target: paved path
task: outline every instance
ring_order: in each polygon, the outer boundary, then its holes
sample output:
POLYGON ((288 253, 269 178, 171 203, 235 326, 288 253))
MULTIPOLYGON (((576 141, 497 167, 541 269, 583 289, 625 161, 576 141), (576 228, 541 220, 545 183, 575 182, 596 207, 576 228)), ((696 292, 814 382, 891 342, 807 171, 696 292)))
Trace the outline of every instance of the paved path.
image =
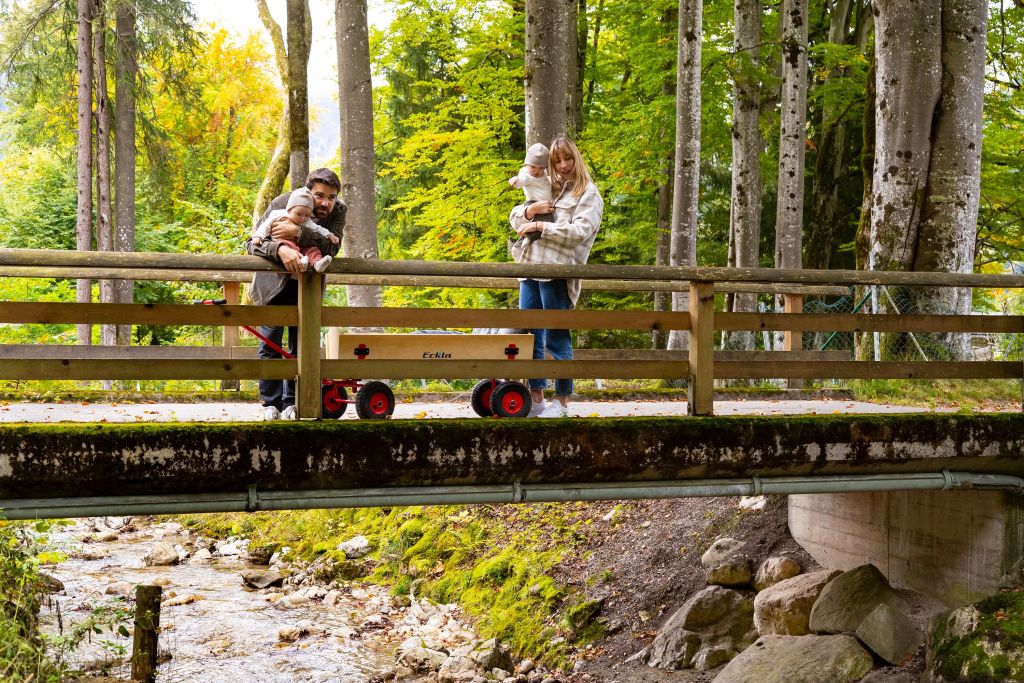
MULTIPOLYGON (((113 404, 91 403, 53 403, 5 402, 0 405, 0 423, 27 422, 45 423, 54 422, 162 422, 170 421, 191 422, 258 421, 262 419, 262 408, 254 403, 127 403, 113 404)), ((783 400, 715 401, 715 415, 774 415, 926 412, 928 409, 867 402, 822 399, 818 400, 783 400)), ((657 400, 625 401, 578 401, 570 404, 570 415, 578 417, 669 416, 686 416, 686 402, 657 400)), ((467 397, 459 397, 450 402, 404 402, 400 398, 394 414, 394 419, 476 418, 467 397)), ((354 408, 350 406, 341 419, 357 419, 354 408)))

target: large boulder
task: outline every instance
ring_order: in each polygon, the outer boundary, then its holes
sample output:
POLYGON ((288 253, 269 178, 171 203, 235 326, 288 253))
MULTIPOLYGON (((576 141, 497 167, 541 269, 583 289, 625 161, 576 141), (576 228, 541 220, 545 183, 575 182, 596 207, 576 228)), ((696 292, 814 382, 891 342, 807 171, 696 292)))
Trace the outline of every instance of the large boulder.
POLYGON ((243 584, 251 588, 258 589, 264 589, 273 586, 282 586, 285 576, 277 571, 261 570, 253 570, 247 569, 240 572, 243 584))
POLYGON ((920 633, 904 614, 885 603, 879 605, 861 622, 856 631, 857 638, 872 651, 890 664, 899 664, 914 654, 922 640, 920 633))
POLYGON ((904 612, 906 607, 902 600, 877 568, 870 564, 866 564, 845 572, 832 580, 823 588, 810 613, 809 627, 812 632, 821 633, 853 633, 864 619, 880 604, 888 604, 904 612))
POLYGON ((416 672, 422 672, 437 671, 448 658, 448 653, 437 643, 418 637, 410 637, 401 643, 397 648, 396 661, 400 666, 405 666, 416 672))
POLYGON ((662 627, 651 646, 643 654, 649 666, 666 669, 694 668, 698 670, 711 669, 730 660, 750 645, 757 636, 753 626, 753 601, 750 595, 718 586, 709 586, 691 597, 662 627))
POLYGON ((762 591, 780 582, 798 576, 802 569, 800 563, 790 557, 782 556, 773 556, 766 559, 756 571, 753 581, 753 587, 758 591, 762 591))
POLYGON ((708 568, 707 584, 734 587, 742 587, 749 586, 753 575, 749 560, 745 557, 732 557, 708 568))
POLYGON ((352 538, 337 545, 337 550, 344 552, 346 559, 350 560, 360 558, 368 554, 372 548, 370 543, 366 536, 359 535, 352 538))
POLYGON ((937 615, 931 621, 927 640, 926 667, 922 680, 931 683, 974 683, 984 681, 1024 681, 1024 605, 1024 593, 1016 591, 998 593, 977 603, 937 615))
POLYGON ((825 586, 842 572, 835 570, 821 570, 784 580, 758 593, 754 600, 754 623, 759 635, 805 635, 811 633, 809 622, 811 610, 825 586))
POLYGON ((171 543, 161 542, 155 545, 143 559, 144 563, 148 566, 165 566, 178 564, 180 558, 178 552, 171 543))
POLYGON ((507 648, 493 639, 485 641, 475 641, 454 649, 440 667, 438 671, 438 683, 457 683, 471 680, 475 677, 496 668, 507 670, 512 668, 511 656, 507 648))
POLYGON ((738 555, 740 555, 744 544, 742 542, 730 537, 720 537, 715 539, 702 556, 701 561, 703 568, 708 569, 738 555))
POLYGON ((730 662, 714 679, 714 683, 844 683, 861 680, 871 669, 873 662, 871 655, 851 636, 843 635, 821 636, 812 635, 796 636, 768 635, 761 638, 730 662))

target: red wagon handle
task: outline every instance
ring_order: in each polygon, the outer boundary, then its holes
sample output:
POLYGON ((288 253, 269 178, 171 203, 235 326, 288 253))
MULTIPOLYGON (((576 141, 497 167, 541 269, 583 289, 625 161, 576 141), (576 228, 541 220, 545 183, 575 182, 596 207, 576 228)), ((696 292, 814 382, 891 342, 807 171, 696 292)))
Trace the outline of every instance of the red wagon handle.
MULTIPOLYGON (((248 332, 262 341, 268 346, 285 358, 290 360, 296 357, 250 326, 242 325, 241 327, 248 332)), ((227 304, 227 299, 204 299, 191 302, 196 305, 223 305, 227 304)))

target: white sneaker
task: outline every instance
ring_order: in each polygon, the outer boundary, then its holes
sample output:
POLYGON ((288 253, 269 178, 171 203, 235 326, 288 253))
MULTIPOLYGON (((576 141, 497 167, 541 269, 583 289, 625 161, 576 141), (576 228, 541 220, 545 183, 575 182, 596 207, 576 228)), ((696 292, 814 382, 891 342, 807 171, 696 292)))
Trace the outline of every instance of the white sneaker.
POLYGON ((276 407, 272 406, 264 406, 263 417, 264 421, 271 421, 280 419, 281 415, 280 411, 276 407))
POLYGON ((309 261, 308 256, 303 255, 301 259, 300 258, 301 271, 304 272, 308 271, 309 261))
POLYGON ((333 259, 331 256, 327 255, 322 257, 314 266, 314 270, 318 273, 322 273, 328 268, 331 263, 333 259))
POLYGON ((296 412, 294 406, 286 406, 281 413, 280 417, 284 420, 296 420, 296 412))
POLYGON ((533 403, 531 407, 527 417, 531 418, 540 416, 545 410, 549 404, 543 400, 538 403, 533 403))
POLYGON ((552 400, 544 411, 539 414, 539 418, 559 418, 568 417, 568 410, 559 400, 552 400))

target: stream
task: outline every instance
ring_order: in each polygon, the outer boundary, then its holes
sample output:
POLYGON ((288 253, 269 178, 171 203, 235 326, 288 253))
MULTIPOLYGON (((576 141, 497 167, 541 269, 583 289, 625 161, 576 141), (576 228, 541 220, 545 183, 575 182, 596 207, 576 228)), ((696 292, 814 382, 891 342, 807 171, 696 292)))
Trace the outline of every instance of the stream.
MULTIPOLYGON (((253 680, 268 683, 300 681, 335 681, 341 683, 365 683, 372 674, 392 666, 394 643, 360 635, 359 623, 376 611, 369 606, 371 589, 346 591, 337 604, 329 608, 316 601, 285 607, 285 601, 271 603, 269 594, 244 587, 238 571, 245 569, 265 569, 237 557, 216 557, 208 562, 146 567, 143 558, 159 540, 179 545, 187 540, 184 535, 166 535, 156 540, 163 529, 147 526, 121 533, 111 541, 83 542, 92 529, 93 520, 79 520, 75 526, 51 535, 51 540, 71 558, 44 571, 62 581, 66 590, 54 595, 40 616, 46 634, 67 633, 96 606, 116 604, 116 595, 107 594, 112 589, 134 592, 134 584, 163 584, 163 599, 199 596, 194 602, 161 608, 159 648, 172 656, 158 667, 158 682, 253 680), (279 640, 280 628, 298 625, 309 633, 291 643, 279 640)), ((88 664, 113 661, 109 674, 128 678, 131 640, 105 629, 73 653, 70 659, 71 666, 96 669, 88 664), (123 663, 113 652, 119 645, 125 648, 123 663)))

